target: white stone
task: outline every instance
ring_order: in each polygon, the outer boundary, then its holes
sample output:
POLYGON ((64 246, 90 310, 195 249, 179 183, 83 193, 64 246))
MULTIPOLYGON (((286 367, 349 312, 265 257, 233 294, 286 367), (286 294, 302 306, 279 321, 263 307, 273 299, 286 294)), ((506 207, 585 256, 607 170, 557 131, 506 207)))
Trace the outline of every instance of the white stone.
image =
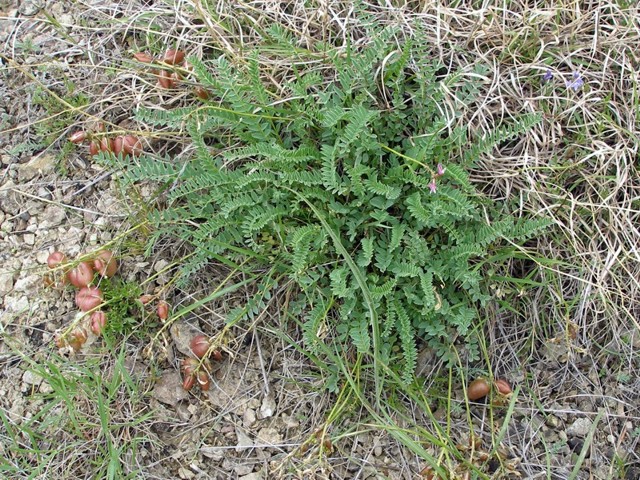
POLYGON ((31 180, 39 174, 46 175, 53 172, 55 166, 56 160, 54 155, 42 154, 31 159, 28 163, 20 165, 18 168, 18 177, 21 183, 23 182, 31 180))
POLYGON ((241 477, 240 476, 238 480, 261 480, 264 478, 263 477, 262 473, 259 472, 255 472, 241 477))
POLYGON ((254 443, 249 436, 245 433, 243 429, 237 426, 235 430, 236 431, 237 443, 236 447, 236 451, 239 452, 246 450, 253 447, 254 443))
POLYGON ((43 380, 41 376, 29 370, 26 370, 23 375, 22 378, 23 382, 24 382, 29 385, 39 385, 42 381, 43 380))
POLYGON ((152 393, 152 396, 163 403, 174 406, 179 402, 188 398, 189 394, 183 389, 181 375, 176 371, 166 371, 158 380, 152 393))
POLYGON ((249 408, 248 408, 244 411, 243 418, 243 425, 246 429, 247 428, 251 427, 256 421, 256 414, 254 410, 249 408))
POLYGON ((583 417, 584 418, 579 418, 575 420, 573 424, 567 428, 567 434, 574 436, 585 437, 589 432, 592 426, 592 422, 589 418, 583 417))
POLYGON ((46 250, 41 250, 36 253, 36 260, 38 263, 43 265, 47 264, 47 261, 50 254, 50 252, 46 250))
POLYGON ((7 311, 12 312, 23 312, 27 310, 29 306, 29 302, 27 296, 22 296, 16 295, 14 296, 10 295, 6 295, 4 299, 4 305, 7 311))
POLYGON ((29 292, 37 288, 40 283, 41 285, 41 277, 38 275, 31 275, 19 278, 15 283, 14 287, 14 291, 19 292, 29 292))
POLYGON ((275 413, 276 407, 276 403, 274 398, 272 394, 270 393, 263 398, 262 404, 260 408, 260 412, 261 418, 266 418, 271 417, 275 413))
POLYGON ((58 226, 65 222, 67 218, 66 212, 64 208, 53 204, 49 204, 45 209, 41 216, 43 216, 39 225, 41 229, 45 228, 49 228, 58 226))
POLYGON ((33 234, 24 234, 23 237, 24 243, 28 245, 33 246, 35 243, 35 235, 33 234))
POLYGON ((6 295, 12 291, 14 286, 14 273, 7 271, 0 271, 0 298, 6 295))
POLYGON ((282 442, 282 435, 276 428, 270 427, 264 427, 257 433, 258 443, 269 446, 273 446, 277 445, 282 442))

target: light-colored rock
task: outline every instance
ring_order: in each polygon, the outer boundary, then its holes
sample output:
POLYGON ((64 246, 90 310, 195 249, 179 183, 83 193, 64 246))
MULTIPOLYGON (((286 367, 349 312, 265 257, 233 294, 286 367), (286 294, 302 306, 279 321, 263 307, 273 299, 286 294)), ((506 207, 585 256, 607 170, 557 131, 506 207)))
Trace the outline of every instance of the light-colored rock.
POLYGON ((4 298, 4 305, 7 311, 16 313, 23 312, 27 310, 29 306, 29 302, 27 296, 21 295, 6 295, 4 298))
POLYGON ((254 410, 249 408, 248 408, 244 411, 243 418, 243 425, 246 429, 247 428, 251 427, 256 421, 256 414, 254 410))
POLYGON ((43 154, 32 158, 28 163, 20 165, 18 169, 18 178, 20 182, 26 182, 31 180, 40 174, 47 175, 53 172, 56 162, 55 155, 43 154))
POLYGON ((110 192, 106 191, 102 193, 102 194, 97 203, 96 208, 97 211, 103 213, 114 214, 123 213, 122 209, 118 205, 118 199, 110 192))
POLYGON ((169 262, 163 259, 159 259, 153 266, 153 270, 157 273, 159 273, 165 269, 169 264, 169 262))
POLYGON ((253 465, 239 464, 238 464, 233 467, 234 472, 239 476, 247 475, 247 474, 251 473, 253 469, 253 465))
POLYGON ((246 434, 242 428, 236 427, 235 431, 237 440, 236 449, 237 452, 241 452, 250 448, 254 446, 254 443, 250 437, 246 434))
POLYGON ((272 393, 270 393, 264 397, 260 409, 260 414, 261 418, 268 418, 274 415, 276 408, 276 403, 272 393))
POLYGON ((39 375, 29 370, 26 370, 23 375, 22 377, 22 381, 27 384, 36 386, 40 384, 43 380, 43 378, 39 375))
POLYGON ((41 250, 37 252, 35 257, 37 262, 42 265, 43 265, 47 264, 47 260, 50 253, 48 250, 41 250))
POLYGON ((173 323, 170 329, 171 336, 178 351, 185 355, 193 357, 190 346, 191 339, 195 336, 201 333, 201 331, 185 320, 179 319, 173 323))
POLYGON ((240 476, 238 480, 263 480, 263 476, 261 472, 254 472, 247 475, 241 477, 240 476))
POLYGON ((199 451, 206 457, 211 459, 215 461, 220 461, 225 457, 226 453, 226 449, 218 447, 212 446, 202 446, 199 451))
MULTIPOLYGON (((0 185, 0 207, 3 211, 5 213, 9 215, 16 215, 19 213, 21 206, 21 200, 20 195, 16 192, 19 188, 12 180, 8 180, 2 185, 0 185)), ((6 231, 6 225, 11 222, 5 220, 2 225, 4 231, 6 231)))
POLYGON ((178 474, 180 478, 186 480, 190 480, 195 478, 195 473, 191 471, 184 467, 180 467, 178 470, 178 474))
POLYGON ((273 445, 277 445, 281 443, 283 438, 281 433, 276 428, 270 427, 263 427, 257 434, 257 440, 260 444, 269 446, 273 445))
POLYGON ((189 394, 182 387, 182 380, 180 374, 175 371, 166 371, 157 381, 152 396, 162 403, 174 406, 179 402, 188 398, 189 394))
POLYGON ((561 421, 557 416, 553 415, 548 415, 545 420, 546 425, 551 428, 557 428, 561 425, 561 421))
POLYGON ((24 234, 23 237, 24 243, 28 245, 33 246, 35 243, 35 235, 33 234, 24 234))
POLYGON ((16 273, 4 270, 0 272, 0 297, 3 297, 12 291, 14 287, 15 275, 16 273))
POLYGON ((568 435, 573 436, 585 437, 590 430, 592 426, 592 422, 590 418, 582 417, 584 418, 579 418, 574 421, 573 424, 568 427, 566 431, 568 435))
POLYGON ((191 413, 189 410, 187 404, 186 406, 184 402, 180 402, 175 405, 175 409, 179 419, 183 421, 184 422, 188 422, 191 417, 191 413))
POLYGON ((41 220, 39 225, 41 229, 56 227, 67 221, 67 217, 65 209, 55 204, 49 204, 41 215, 41 220))
POLYGON ((27 276, 18 278, 14 286, 14 291, 19 292, 30 292, 36 290, 42 281, 40 275, 29 275, 27 276))

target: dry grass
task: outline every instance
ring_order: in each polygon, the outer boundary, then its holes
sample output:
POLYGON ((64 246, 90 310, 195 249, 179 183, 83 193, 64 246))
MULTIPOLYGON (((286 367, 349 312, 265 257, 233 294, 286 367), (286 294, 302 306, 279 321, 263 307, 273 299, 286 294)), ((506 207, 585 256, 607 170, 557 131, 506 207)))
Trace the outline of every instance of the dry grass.
MULTIPOLYGON (((11 20, 12 30, 1 49, 16 77, 27 72, 29 85, 10 84, 17 97, 36 84, 64 99, 69 95, 64 82, 73 82, 92 102, 86 107, 63 106, 67 115, 81 125, 103 120, 112 131, 134 131, 145 138, 147 151, 188 157, 191 148, 180 133, 134 124, 130 115, 139 105, 171 108, 188 104, 193 98, 188 88, 170 94, 159 90, 151 73, 130 58, 133 51, 157 53, 172 45, 200 58, 226 54, 238 61, 261 41, 264 30, 277 22, 297 39, 296 66, 312 69, 321 67, 321 60, 305 50, 318 42, 363 44, 367 41, 366 24, 395 24, 410 36, 418 24, 430 41, 432 54, 447 66, 483 80, 481 93, 462 119, 478 136, 491 130, 496 123, 530 112, 544 112, 544 121, 516 143, 508 143, 482 159, 472 173, 475 181, 494 201, 517 204, 522 212, 553 217, 555 227, 524 251, 522 260, 511 265, 513 277, 529 275, 539 285, 519 291, 509 284, 496 285, 496 298, 516 307, 518 314, 501 307, 485 322, 486 363, 462 366, 509 378, 520 386, 520 395, 512 410, 519 420, 507 430, 501 446, 520 459, 523 478, 606 478, 620 478, 625 466, 639 463, 640 385, 640 286, 639 73, 640 13, 637 6, 618 1, 566 1, 444 2, 387 2, 385 6, 339 2, 186 2, 82 4, 75 23, 55 26, 43 16, 11 20), (541 450, 537 439, 550 415, 570 422, 583 415, 594 420, 599 409, 604 412, 591 447, 591 457, 578 477, 549 459, 551 445, 541 450), (30 64, 22 42, 26 35, 51 35, 61 46, 30 64), (576 90, 567 86, 577 71, 585 84, 576 90), (619 458, 605 450, 613 442, 619 458), (549 82, 541 80, 548 69, 554 75, 549 82), (55 65, 61 74, 52 76, 46 72, 55 65)), ((335 411, 335 398, 319 393, 323 375, 311 376, 308 360, 292 347, 296 333, 284 334, 276 328, 284 322, 272 308, 254 324, 236 328, 236 342, 228 347, 237 352, 248 345, 233 361, 239 371, 255 370, 257 380, 241 388, 273 389, 281 409, 304 415, 295 446, 279 449, 287 461, 269 467, 280 478, 362 478, 371 470, 386 471, 389 478, 414 478, 426 462, 369 425, 349 424, 360 418, 371 421, 363 412, 335 411), (299 447, 323 427, 340 446, 331 456, 318 445, 302 456, 299 447), (394 465, 379 466, 370 454, 380 444, 393 455, 394 465), (276 370, 281 377, 276 381, 268 375, 276 370)), ((428 447, 433 456, 449 458, 448 468, 455 476, 457 454, 447 452, 473 428, 491 450, 501 410, 473 406, 467 411, 460 389, 462 374, 446 371, 426 381, 433 413, 417 408, 409 419, 395 418, 410 429, 427 421, 432 432, 435 418, 448 427, 446 448, 428 447), (445 398, 450 384, 454 398, 445 398)), ((275 86, 286 81, 287 61, 292 52, 263 49, 259 60, 273 69, 275 86)), ((212 331, 219 327, 221 304, 199 313, 212 331)), ((183 302, 202 297, 212 284, 200 281, 202 291, 177 291, 183 302)), ((217 408, 214 422, 229 414, 236 406, 233 398, 217 408)), ((400 393, 389 396, 400 413, 413 402, 400 393)), ((67 464, 79 461, 65 446, 55 461, 67 464)), ((149 473, 162 458, 145 459, 141 470, 149 473)), ((20 127, 26 132, 54 117, 40 118, 20 127)), ((179 245, 165 244, 173 260, 180 260, 179 245)), ((508 469, 499 468, 494 475, 509 475, 508 469)), ((55 129, 54 134, 63 139, 67 132, 55 129)), ((131 411, 119 419, 131 421, 131 411)))

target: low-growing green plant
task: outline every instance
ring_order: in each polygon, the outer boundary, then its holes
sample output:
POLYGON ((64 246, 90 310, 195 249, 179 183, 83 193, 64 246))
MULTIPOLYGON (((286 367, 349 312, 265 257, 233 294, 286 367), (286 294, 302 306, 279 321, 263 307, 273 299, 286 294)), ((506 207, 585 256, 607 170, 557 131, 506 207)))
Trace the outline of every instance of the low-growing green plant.
POLYGON ((107 326, 104 333, 109 337, 113 334, 120 336, 135 333, 142 336, 149 331, 150 324, 145 325, 140 319, 141 311, 140 305, 137 301, 141 294, 141 289, 139 285, 132 282, 127 282, 117 277, 106 278, 101 281, 100 286, 104 293, 104 300, 108 305, 108 309, 107 313, 108 317, 107 326))
MULTIPOLYGON (((266 72, 257 50, 242 65, 223 56, 209 62, 190 57, 196 79, 210 92, 209 100, 193 106, 169 111, 141 109, 137 118, 148 123, 186 129, 195 146, 195 155, 187 163, 145 156, 135 159, 109 158, 123 168, 125 181, 156 180, 167 184, 168 208, 151 214, 157 237, 172 234, 193 245, 195 252, 184 267, 186 277, 212 259, 240 262, 250 257, 256 267, 275 266, 278 274, 268 280, 273 289, 284 278, 297 286, 291 309, 303 317, 306 349, 317 352, 320 329, 333 326, 341 343, 352 343, 358 353, 372 354, 380 365, 398 365, 405 383, 412 380, 417 356, 417 339, 422 339, 452 361, 452 337, 467 341, 471 352, 477 352, 470 332, 479 312, 491 300, 485 272, 506 263, 515 251, 511 246, 530 238, 546 226, 546 221, 519 219, 478 192, 466 172, 482 153, 528 129, 539 118, 526 115, 480 139, 469 139, 465 127, 455 126, 458 113, 451 107, 468 105, 477 93, 474 83, 457 71, 450 71, 433 61, 424 41, 408 39, 399 44, 393 28, 371 33, 375 40, 365 48, 334 48, 320 43, 309 55, 327 62, 316 70, 291 67, 290 71, 266 72)), ((272 42, 290 42, 280 28, 271 29, 272 42)))

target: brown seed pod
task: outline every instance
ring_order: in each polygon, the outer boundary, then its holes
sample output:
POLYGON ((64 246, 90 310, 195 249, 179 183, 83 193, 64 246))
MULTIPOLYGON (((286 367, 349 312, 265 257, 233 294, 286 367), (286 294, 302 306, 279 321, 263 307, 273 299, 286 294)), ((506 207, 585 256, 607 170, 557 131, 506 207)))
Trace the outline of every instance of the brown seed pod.
POLYGON ((145 295, 140 296, 139 301, 144 305, 148 304, 149 302, 153 300, 154 297, 153 296, 148 294, 143 294, 145 295))
POLYGON ((175 87, 174 82, 171 77, 171 73, 165 70, 161 70, 159 73, 158 78, 158 83, 161 87, 167 89, 171 89, 175 87))
POLYGON ((113 150, 114 154, 118 155, 123 152, 123 137, 121 136, 116 136, 114 140, 113 141, 113 150))
POLYGON ((209 93, 205 88, 201 87, 196 87, 195 89, 195 93, 197 97, 203 100, 208 100, 209 98, 209 93))
POLYGON ((102 304, 103 300, 102 293, 100 289, 94 286, 90 286, 81 288, 76 294, 76 299, 75 297, 76 304, 80 310, 85 312, 93 309, 97 307, 102 304))
POLYGON ((92 313, 90 319, 90 326, 93 333, 98 336, 102 333, 107 322, 107 317, 105 312, 99 310, 92 313))
POLYGON ((494 385, 495 389, 499 392, 499 394, 506 396, 512 393, 512 391, 511 387, 507 381, 502 379, 498 379, 494 380, 494 385))
POLYGON ((76 267, 70 270, 67 274, 67 278, 72 285, 78 288, 85 287, 90 284, 93 279, 94 273, 93 269, 90 263, 86 262, 80 262, 76 267))
POLYGON ((127 135, 123 137, 122 146, 123 150, 128 154, 130 154, 135 157, 141 154, 143 150, 142 143, 138 137, 131 135, 127 135))
POLYGON ((56 334, 54 341, 55 344, 57 348, 62 348, 66 346, 68 344, 67 343, 62 335, 58 334, 56 334))
POLYGON ((82 131, 77 131, 72 134, 68 139, 71 143, 78 144, 82 143, 87 137, 87 133, 86 132, 81 130, 82 131))
POLYGON ((97 122, 95 125, 94 130, 95 132, 99 132, 101 133, 106 131, 106 128, 104 123, 102 122, 97 122))
POLYGON ((55 268, 66 261, 66 257, 65 254, 59 251, 54 251, 48 256, 47 260, 47 264, 50 269, 54 269, 55 268))
POLYGON ((89 151, 90 155, 97 155, 100 150, 100 143, 96 141, 91 141, 91 143, 89 145, 89 151))
POLYGON ((478 378, 471 382, 468 387, 467 392, 468 398, 473 401, 477 400, 485 396, 489 393, 490 389, 489 384, 486 379, 482 378, 478 378))
POLYGON ((193 337, 190 343, 191 352, 192 351, 196 357, 201 358, 205 357, 208 351, 210 344, 208 338, 204 335, 200 334, 193 337))
POLYGON ((202 369, 197 372, 197 380, 200 387, 202 391, 208 391, 210 388, 210 381, 209 376, 207 371, 203 369, 202 369))
POLYGON ((195 383, 195 375, 190 375, 192 376, 184 376, 182 385, 184 390, 188 391, 191 390, 195 383))
POLYGON ((169 306, 166 302, 162 301, 160 301, 157 307, 157 312, 158 316, 161 320, 165 320, 168 318, 169 314, 169 306))
POLYGON ((67 343, 75 352, 79 351, 87 340, 87 332, 82 328, 80 327, 70 333, 67 343))
POLYGON ((104 152, 112 152, 114 147, 112 138, 107 137, 103 137, 101 141, 100 142, 100 150, 104 152))
POLYGON ((165 54, 163 60, 166 63, 172 65, 178 65, 182 63, 186 54, 183 51, 174 49, 168 49, 165 54))
POLYGON ((133 57, 138 61, 144 63, 150 63, 154 62, 154 57, 144 52, 138 52, 133 54, 133 57))
POLYGON ((214 350, 211 355, 212 359, 217 361, 221 361, 223 358, 222 352, 219 350, 214 350))
POLYGON ((117 262, 114 255, 111 251, 107 250, 103 250, 98 253, 96 258, 94 260, 94 266, 96 270, 101 276, 106 277, 112 277, 116 272, 118 267, 117 262))
POLYGON ((183 388, 188 391, 194 386, 197 374, 197 370, 199 366, 198 360, 191 358, 184 358, 181 364, 181 371, 183 375, 183 388))

